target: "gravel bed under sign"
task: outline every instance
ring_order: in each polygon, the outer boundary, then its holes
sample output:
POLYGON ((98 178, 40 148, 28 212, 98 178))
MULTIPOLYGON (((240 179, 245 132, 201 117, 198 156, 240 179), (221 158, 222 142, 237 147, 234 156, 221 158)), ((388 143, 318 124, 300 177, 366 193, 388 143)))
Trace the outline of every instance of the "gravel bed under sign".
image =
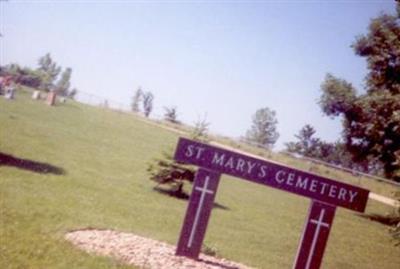
POLYGON ((239 269, 252 269, 250 267, 224 259, 201 254, 198 261, 182 257, 175 256, 175 247, 166 243, 128 233, 119 232, 110 230, 102 230, 89 229, 85 230, 72 231, 66 234, 65 238, 79 248, 90 253, 106 256, 110 256, 124 263, 147 269, 239 269))

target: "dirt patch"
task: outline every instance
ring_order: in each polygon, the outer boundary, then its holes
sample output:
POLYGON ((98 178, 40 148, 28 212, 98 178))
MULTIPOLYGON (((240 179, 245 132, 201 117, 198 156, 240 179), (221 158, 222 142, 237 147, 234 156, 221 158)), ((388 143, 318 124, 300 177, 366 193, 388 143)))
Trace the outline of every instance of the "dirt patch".
POLYGON ((99 255, 112 257, 124 263, 147 269, 239 269, 251 269, 250 267, 224 259, 214 257, 201 254, 198 261, 182 257, 175 256, 175 247, 166 243, 128 233, 119 232, 110 230, 99 230, 91 229, 89 230, 80 230, 67 233, 65 238, 79 248, 90 253, 99 255))

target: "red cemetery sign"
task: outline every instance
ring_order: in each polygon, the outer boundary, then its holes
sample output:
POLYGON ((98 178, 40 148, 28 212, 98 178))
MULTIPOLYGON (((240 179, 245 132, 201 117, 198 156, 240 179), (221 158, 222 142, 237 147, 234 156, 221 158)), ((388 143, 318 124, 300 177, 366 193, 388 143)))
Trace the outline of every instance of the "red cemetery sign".
MULTIPOLYGON (((252 157, 187 139, 180 137, 175 154, 175 160, 181 162, 189 164, 196 165, 201 167, 196 178, 177 249, 177 255, 181 255, 197 259, 206 228, 207 223, 219 178, 218 174, 223 173, 268 186, 303 196, 331 205, 331 207, 339 206, 361 212, 365 210, 369 192, 368 190, 295 169, 272 162, 252 157), (207 177, 207 173, 203 172, 203 169, 211 171, 208 183, 210 186, 214 186, 212 197, 207 198, 203 192, 199 192, 199 188, 204 188, 203 180, 207 177), (199 241, 193 244, 190 240, 190 232, 188 232, 193 230, 192 240, 199 241), (200 214, 196 223, 196 214, 200 214), (211 183, 214 179, 217 183, 211 183), (196 233, 202 233, 197 236, 196 233), (201 218, 202 222, 198 222, 201 218), (192 225, 196 225, 195 229, 192 225), (201 209, 198 208, 202 205, 201 209)), ((314 202, 311 206, 311 212, 314 205, 314 202)))
POLYGON ((336 181, 313 174, 298 170, 279 164, 251 157, 205 144, 183 138, 180 138, 177 149, 175 153, 175 160, 186 163, 196 165, 209 170, 234 176, 258 183, 304 196, 327 203, 361 212, 365 209, 369 191, 355 186, 336 181))

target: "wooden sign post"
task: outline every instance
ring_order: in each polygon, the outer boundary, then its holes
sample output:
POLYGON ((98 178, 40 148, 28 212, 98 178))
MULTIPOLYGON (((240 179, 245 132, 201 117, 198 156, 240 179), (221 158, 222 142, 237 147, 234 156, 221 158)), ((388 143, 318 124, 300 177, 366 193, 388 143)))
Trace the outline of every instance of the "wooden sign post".
POLYGON ((177 161, 201 167, 197 172, 183 226, 181 232, 176 254, 196 259, 198 258, 211 211, 219 180, 220 174, 227 174, 257 183, 307 197, 312 199, 311 205, 294 267, 295 269, 306 268, 319 268, 334 216, 336 205, 360 212, 365 210, 369 192, 368 190, 295 169, 272 162, 255 158, 180 137, 174 158, 177 161))
POLYGON ((305 225, 301 241, 293 269, 303 269, 301 268, 310 269, 319 268, 320 266, 327 241, 335 213, 336 207, 313 200, 312 200, 307 219, 305 225))
POLYGON ((177 255, 197 258, 201 248, 209 218, 213 204, 219 181, 221 175, 203 169, 199 169, 196 174, 193 190, 189 202, 188 210, 187 210, 176 253, 177 255))

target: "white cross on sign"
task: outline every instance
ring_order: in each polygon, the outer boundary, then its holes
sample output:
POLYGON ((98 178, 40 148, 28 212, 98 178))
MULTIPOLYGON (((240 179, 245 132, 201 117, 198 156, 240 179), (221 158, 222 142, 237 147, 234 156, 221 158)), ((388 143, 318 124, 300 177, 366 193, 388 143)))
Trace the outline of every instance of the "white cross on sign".
POLYGON ((312 200, 301 240, 293 269, 319 269, 322 261, 324 250, 325 249, 335 213, 336 207, 316 200, 312 200))
POLYGON ((180 256, 184 256, 197 259, 201 249, 205 234, 208 222, 214 202, 215 196, 220 178, 220 174, 204 169, 199 169, 196 173, 190 198, 183 225, 181 231, 181 233, 176 251, 176 255, 180 256))
POLYGON ((322 227, 324 227, 329 228, 329 224, 324 222, 323 223, 323 219, 325 214, 325 209, 321 209, 320 214, 318 220, 312 219, 310 219, 310 223, 314 224, 316 225, 316 229, 314 234, 310 251, 308 256, 306 265, 305 269, 309 269, 310 268, 311 260, 313 259, 311 259, 314 253, 317 240, 319 235, 320 229, 322 227))
POLYGON ((210 180, 209 176, 206 176, 205 179, 204 186, 202 187, 196 186, 194 190, 197 191, 201 192, 200 201, 199 200, 199 205, 197 208, 194 221, 190 234, 187 247, 191 248, 190 247, 192 246, 193 240, 197 227, 200 215, 203 205, 206 194, 213 194, 214 192, 208 189, 209 181, 210 180))

